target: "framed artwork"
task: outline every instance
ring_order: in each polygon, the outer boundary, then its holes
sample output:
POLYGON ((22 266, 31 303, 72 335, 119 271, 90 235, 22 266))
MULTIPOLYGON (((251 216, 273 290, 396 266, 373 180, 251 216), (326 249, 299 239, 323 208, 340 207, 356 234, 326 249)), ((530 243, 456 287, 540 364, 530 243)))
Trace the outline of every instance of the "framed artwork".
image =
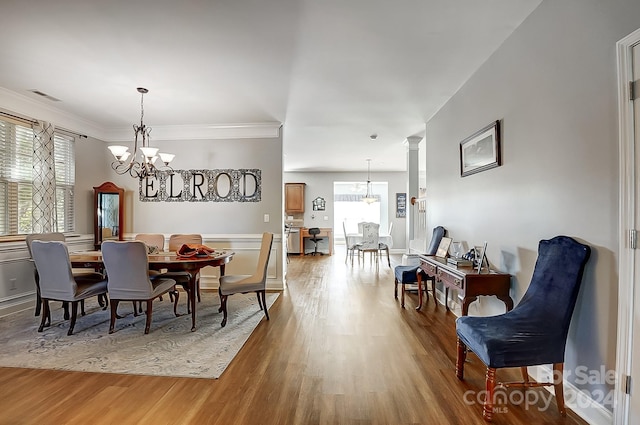
POLYGON ((442 237, 441 241, 439 245, 436 253, 436 257, 445 258, 447 257, 448 251, 452 241, 452 238, 446 237, 442 237))
POLYGON ((406 193, 396 193, 396 218, 405 218, 406 216, 406 193))
POLYGON ((501 164, 500 129, 499 121, 495 121, 467 138, 460 142, 460 169, 462 177, 500 166, 501 164))
POLYGON ((325 202, 324 198, 320 197, 317 197, 312 201, 313 211, 324 211, 325 209, 326 202, 325 202))

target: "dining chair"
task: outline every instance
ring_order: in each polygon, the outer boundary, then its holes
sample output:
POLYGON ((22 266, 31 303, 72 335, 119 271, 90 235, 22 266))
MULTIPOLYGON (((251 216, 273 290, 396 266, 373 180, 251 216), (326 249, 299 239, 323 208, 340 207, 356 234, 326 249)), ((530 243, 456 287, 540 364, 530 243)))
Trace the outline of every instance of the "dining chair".
POLYGON ((165 239, 163 234, 155 233, 140 233, 135 235, 135 239, 144 242, 152 251, 154 246, 158 252, 163 252, 164 248, 165 239))
POLYGON ((107 286, 111 302, 111 310, 109 334, 114 332, 116 318, 123 318, 117 314, 117 308, 120 301, 134 301, 134 316, 138 316, 135 307, 135 301, 146 301, 146 315, 145 334, 149 333, 153 309, 153 300, 168 292, 173 291, 175 296, 174 307, 174 314, 178 317, 177 308, 179 294, 175 289, 176 281, 162 275, 148 276, 149 265, 147 247, 143 241, 104 241, 101 246, 102 255, 108 278, 107 286))
POLYGON ((590 255, 591 248, 567 236, 557 236, 548 240, 540 240, 538 247, 538 255, 530 284, 520 302, 514 309, 504 314, 486 317, 468 316, 459 317, 456 321, 457 346, 456 376, 462 381, 464 377, 464 367, 467 351, 472 351, 487 367, 485 382, 486 393, 483 409, 484 420, 492 421, 495 387, 513 387, 554 386, 557 406, 561 415, 566 415, 563 392, 563 369, 566 341, 571 319, 576 302, 585 267, 590 255), (527 366, 545 365, 553 364, 553 382, 529 382, 527 366), (521 368, 524 382, 496 383, 496 372, 497 368, 521 368))
POLYGON ((225 275, 220 278, 219 289, 219 293, 221 305, 219 311, 223 312, 223 319, 221 323, 222 328, 227 324, 227 299, 229 295, 240 293, 256 292, 257 297, 260 309, 264 311, 266 319, 269 320, 269 316, 265 298, 266 294, 266 287, 267 269, 271 252, 273 237, 272 233, 265 232, 262 237, 261 246, 256 271, 253 275, 225 275))
MULTIPOLYGON (((66 239, 63 233, 57 232, 51 232, 49 233, 38 233, 28 234, 25 239, 30 258, 33 259, 32 250, 32 242, 36 240, 45 241, 54 241, 65 242, 66 239)), ((41 312, 42 303, 39 284, 39 275, 34 262, 34 278, 36 285, 36 303, 35 316, 39 316, 41 312)), ((72 269, 74 277, 86 276, 90 279, 96 279, 95 270, 81 269, 72 269)), ((69 314, 68 303, 63 302, 64 315, 64 319, 68 320, 70 316, 69 314)), ((100 306, 103 306, 108 303, 108 299, 105 295, 98 298, 100 306)), ((81 315, 85 314, 83 299, 80 303, 81 311, 81 315)), ((50 316, 47 319, 50 324, 50 316)))
POLYGON ((370 256, 371 263, 375 254, 376 267, 379 263, 379 248, 380 250, 379 241, 379 224, 370 222, 364 222, 362 228, 362 241, 358 249, 359 253, 363 253, 363 261, 365 253, 369 252, 370 256))
MULTIPOLYGON (((195 278, 190 273, 185 271, 177 271, 175 272, 170 272, 164 273, 165 276, 173 279, 184 289, 187 294, 187 312, 190 313, 190 299, 191 295, 189 291, 189 282, 192 278, 196 279, 196 286, 197 300, 199 303, 201 299, 200 290, 200 272, 196 273, 195 278)), ((177 252, 183 244, 196 244, 201 245, 203 241, 201 234, 173 234, 169 236, 168 251, 173 252, 177 252)))
POLYGON ((346 264, 349 257, 350 254, 351 256, 351 264, 353 267, 353 257, 355 252, 360 244, 356 242, 351 242, 349 239, 346 228, 346 224, 343 220, 342 226, 343 224, 344 239, 345 237, 346 253, 345 264, 346 264))
MULTIPOLYGON (((72 335, 77 317, 78 304, 87 298, 107 294, 107 282, 102 274, 98 273, 84 274, 77 276, 73 275, 68 249, 65 242, 56 240, 31 240, 31 252, 38 272, 40 295, 43 308, 41 322, 37 332, 42 332, 45 326, 50 326, 51 318, 49 300, 62 301, 71 304, 71 319, 67 335, 72 335)), ((82 316, 86 315, 82 310, 82 316)))

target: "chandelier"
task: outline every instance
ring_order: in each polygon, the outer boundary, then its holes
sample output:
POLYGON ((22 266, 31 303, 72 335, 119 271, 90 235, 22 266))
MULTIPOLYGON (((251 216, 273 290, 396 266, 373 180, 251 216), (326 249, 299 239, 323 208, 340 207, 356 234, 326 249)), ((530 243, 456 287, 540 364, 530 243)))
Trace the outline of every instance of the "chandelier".
POLYGON ((361 198, 364 203, 371 204, 377 202, 377 198, 373 195, 371 190, 370 171, 370 165, 371 159, 367 159, 368 165, 368 172, 366 188, 366 194, 361 198))
POLYGON ((158 153, 159 149, 150 147, 150 136, 151 128, 147 127, 143 122, 144 114, 144 108, 143 104, 144 94, 148 93, 148 89, 140 87, 136 89, 141 95, 141 112, 140 125, 133 124, 135 134, 133 152, 129 152, 128 147, 116 145, 107 146, 115 158, 111 165, 112 169, 121 175, 127 173, 132 177, 143 179, 149 177, 155 177, 158 171, 162 169, 174 170, 168 165, 176 155, 168 153, 158 153), (156 166, 155 163, 158 158, 162 161, 163 165, 156 166), (135 159, 138 155, 139 161, 135 159), (141 140, 139 144, 139 137, 141 140))

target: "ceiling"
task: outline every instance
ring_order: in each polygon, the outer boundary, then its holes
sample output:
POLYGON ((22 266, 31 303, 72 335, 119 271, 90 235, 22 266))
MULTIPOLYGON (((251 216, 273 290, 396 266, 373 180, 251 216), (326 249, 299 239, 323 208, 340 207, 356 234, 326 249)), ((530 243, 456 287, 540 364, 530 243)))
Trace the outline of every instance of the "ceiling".
POLYGON ((142 86, 150 89, 144 100, 145 124, 153 128, 152 136, 157 137, 156 129, 184 126, 214 127, 232 124, 283 123, 284 171, 365 171, 370 157, 372 171, 406 171, 406 149, 402 143, 410 136, 424 136, 425 124, 537 6, 542 0, 187 0, 179 1, 159 0, 1 0, 0 38, 4 41, 0 58, 0 87, 38 101, 91 123, 105 134, 117 129, 130 128, 140 118, 140 96, 135 88, 142 86), (38 90, 60 101, 43 98, 30 91, 38 90))

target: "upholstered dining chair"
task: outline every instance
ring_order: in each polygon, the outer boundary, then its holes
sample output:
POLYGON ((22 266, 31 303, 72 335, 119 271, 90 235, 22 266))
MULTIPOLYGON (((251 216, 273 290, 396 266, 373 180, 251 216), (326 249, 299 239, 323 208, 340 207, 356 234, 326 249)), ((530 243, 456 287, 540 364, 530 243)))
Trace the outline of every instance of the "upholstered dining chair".
POLYGON ((175 289, 176 281, 163 275, 149 276, 148 271, 149 267, 146 243, 140 241, 104 241, 101 246, 103 260, 108 278, 108 290, 111 301, 111 311, 109 333, 114 332, 116 318, 121 318, 117 313, 117 308, 120 301, 134 301, 134 315, 137 316, 135 301, 146 301, 146 315, 145 334, 149 333, 153 309, 153 300, 170 291, 174 291, 174 314, 178 317, 177 308, 179 294, 175 289))
POLYGON ((31 245, 31 251, 38 273, 40 294, 43 307, 41 322, 37 332, 42 332, 44 327, 51 324, 49 301, 53 300, 66 302, 71 304, 71 319, 67 335, 72 335, 77 317, 78 304, 87 298, 107 294, 107 281, 100 273, 84 274, 74 277, 67 247, 64 241, 54 241, 32 240, 31 245))
POLYGON ((499 383, 497 385, 508 388, 513 387, 554 386, 557 406, 562 416, 566 415, 564 404, 562 376, 566 341, 572 315, 576 302, 585 267, 590 255, 590 247, 566 236, 557 236, 551 239, 539 241, 538 256, 530 284, 519 304, 513 310, 501 315, 486 317, 463 316, 456 320, 456 329, 458 340, 456 374, 461 381, 464 377, 464 364, 468 350, 473 352, 486 366, 486 393, 483 410, 483 418, 488 421, 492 420, 494 393, 496 386, 496 369, 508 367, 520 367, 523 375, 523 382, 499 383), (554 372, 554 382, 531 383, 528 379, 527 366, 543 365, 552 363, 554 372))
MULTIPOLYGON (((203 241, 201 234, 173 234, 169 236, 168 249, 171 252, 177 252, 183 244, 196 244, 201 245, 203 241)), ((191 314, 190 307, 190 299, 191 295, 189 291, 189 281, 192 277, 191 273, 184 271, 178 271, 176 272, 168 272, 164 274, 165 276, 173 279, 184 289, 187 294, 187 312, 191 314)), ((195 277, 196 281, 196 290, 198 303, 201 299, 200 288, 200 273, 198 272, 195 277)))
POLYGON ((370 253, 370 259, 372 262, 375 255, 376 267, 379 263, 379 224, 370 222, 365 222, 362 227, 362 241, 358 248, 359 253, 363 253, 363 261, 364 259, 364 254, 368 252, 370 253))
MULTIPOLYGON (((49 233, 38 233, 28 234, 25 239, 30 257, 33 259, 32 250, 32 242, 36 240, 45 241, 54 241, 65 242, 66 239, 63 233, 55 232, 51 232, 49 233)), ((72 269, 73 277, 84 277, 88 280, 102 280, 103 278, 101 274, 97 273, 93 270, 85 269, 72 269)), ((36 301, 35 316, 39 316, 41 312, 42 302, 40 294, 39 281, 39 275, 34 263, 34 278, 36 285, 36 301)), ((70 316, 69 314, 68 303, 63 302, 64 314, 64 319, 68 320, 70 316)), ((100 296, 99 299, 100 306, 108 305, 108 298, 105 296, 100 296)), ((84 306, 84 300, 80 300, 81 315, 85 315, 84 306)), ((50 317, 47 318, 49 325, 50 323, 50 317)))
POLYGON ((351 256, 351 263, 353 266, 353 260, 354 254, 357 250, 357 249, 360 244, 356 242, 352 242, 349 240, 346 228, 346 223, 343 221, 342 225, 344 234, 346 249, 346 254, 345 263, 346 265, 348 258, 349 260, 349 256, 351 256))
MULTIPOLYGON (((395 277, 394 294, 396 300, 398 297, 398 285, 401 284, 401 305, 404 309, 405 303, 406 284, 411 284, 420 283, 419 287, 425 291, 428 301, 429 297, 429 291, 426 285, 427 280, 431 280, 431 291, 436 299, 435 284, 435 278, 429 276, 421 270, 418 265, 401 265, 395 267, 394 272, 395 277), (425 286, 422 288, 422 281, 425 280, 425 286)), ((436 226, 433 230, 431 239, 428 248, 423 255, 435 255, 442 239, 446 234, 446 229, 442 226, 436 226)), ((420 301, 415 309, 420 311, 422 304, 420 301)), ((422 299, 422 294, 419 294, 420 300, 422 299)))
POLYGON ((165 238, 163 234, 155 233, 140 233, 135 235, 135 239, 143 242, 149 247, 154 247, 160 252, 164 250, 165 238))
POLYGON ((266 319, 269 320, 269 316, 265 298, 266 294, 266 287, 267 269, 271 252, 273 237, 272 233, 265 232, 262 237, 261 246, 256 270, 253 275, 225 275, 220 278, 219 289, 219 293, 221 304, 219 311, 223 312, 222 328, 227 324, 227 299, 229 295, 240 293, 256 292, 257 297, 260 309, 264 311, 266 319))

